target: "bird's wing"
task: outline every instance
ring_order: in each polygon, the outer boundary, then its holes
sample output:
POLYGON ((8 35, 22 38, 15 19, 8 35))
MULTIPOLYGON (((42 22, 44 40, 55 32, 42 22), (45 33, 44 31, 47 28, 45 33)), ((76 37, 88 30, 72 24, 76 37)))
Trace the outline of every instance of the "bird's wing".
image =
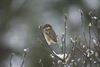
POLYGON ((57 42, 57 38, 56 33, 52 30, 51 29, 47 35, 54 41, 57 42))

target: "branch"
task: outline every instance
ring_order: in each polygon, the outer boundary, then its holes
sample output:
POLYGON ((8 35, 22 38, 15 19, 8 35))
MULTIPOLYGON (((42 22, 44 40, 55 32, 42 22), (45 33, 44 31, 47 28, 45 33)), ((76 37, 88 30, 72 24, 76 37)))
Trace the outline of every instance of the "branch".
POLYGON ((10 60, 10 67, 12 67, 12 59, 15 54, 13 53, 11 53, 10 60))
POLYGON ((26 49, 24 49, 24 53, 22 62, 20 67, 23 67, 25 61, 24 61, 27 54, 27 52, 28 48, 26 49))
POLYGON ((63 47, 64 51, 64 61, 65 59, 66 48, 66 39, 67 27, 67 16, 64 16, 64 23, 65 27, 64 25, 65 30, 64 35, 64 45, 63 43, 64 49, 63 47))

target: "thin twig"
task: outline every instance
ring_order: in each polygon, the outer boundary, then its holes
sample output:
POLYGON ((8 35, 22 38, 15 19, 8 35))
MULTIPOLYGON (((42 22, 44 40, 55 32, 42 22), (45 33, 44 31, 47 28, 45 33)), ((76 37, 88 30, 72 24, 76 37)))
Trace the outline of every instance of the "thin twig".
POLYGON ((89 50, 91 46, 91 23, 89 23, 89 50))
POLYGON ((66 39, 67 27, 67 16, 64 16, 64 23, 65 27, 64 25, 65 30, 64 35, 64 59, 65 61, 65 57, 66 49, 66 39))
POLYGON ((64 45, 63 47, 64 43, 64 34, 62 34, 61 41, 61 48, 63 54, 64 52, 64 45))
POLYGON ((10 57, 10 67, 12 67, 12 59, 14 54, 12 53, 10 57))
POLYGON ((82 9, 80 9, 81 16, 81 20, 82 24, 81 24, 83 31, 83 33, 82 33, 84 37, 86 45, 88 44, 87 41, 85 34, 85 31, 84 26, 85 28, 84 23, 84 13, 82 9))
POLYGON ((44 66, 41 58, 39 61, 39 62, 41 65, 41 67, 45 67, 44 66))
POLYGON ((20 67, 23 67, 25 60, 26 55, 27 55, 26 51, 24 51, 23 59, 20 67))
POLYGON ((81 16, 82 28, 84 24, 83 22, 84 20, 84 16, 83 11, 84 10, 80 9, 81 16))

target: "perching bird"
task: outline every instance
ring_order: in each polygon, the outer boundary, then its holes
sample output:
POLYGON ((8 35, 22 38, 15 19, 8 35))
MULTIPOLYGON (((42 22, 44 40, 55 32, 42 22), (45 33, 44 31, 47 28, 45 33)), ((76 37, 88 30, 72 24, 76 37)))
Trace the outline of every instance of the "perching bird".
POLYGON ((43 27, 43 31, 42 31, 46 41, 48 44, 49 45, 53 45, 57 44, 57 37, 51 25, 49 24, 45 24, 43 27))

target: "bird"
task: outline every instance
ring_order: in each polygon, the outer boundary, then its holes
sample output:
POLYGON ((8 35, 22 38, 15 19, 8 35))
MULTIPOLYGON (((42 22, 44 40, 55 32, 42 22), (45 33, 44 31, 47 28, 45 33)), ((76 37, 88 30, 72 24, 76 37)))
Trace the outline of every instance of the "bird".
POLYGON ((42 31, 45 39, 48 45, 56 45, 57 43, 57 37, 55 31, 54 31, 52 26, 50 24, 46 24, 43 26, 43 30, 42 31))

